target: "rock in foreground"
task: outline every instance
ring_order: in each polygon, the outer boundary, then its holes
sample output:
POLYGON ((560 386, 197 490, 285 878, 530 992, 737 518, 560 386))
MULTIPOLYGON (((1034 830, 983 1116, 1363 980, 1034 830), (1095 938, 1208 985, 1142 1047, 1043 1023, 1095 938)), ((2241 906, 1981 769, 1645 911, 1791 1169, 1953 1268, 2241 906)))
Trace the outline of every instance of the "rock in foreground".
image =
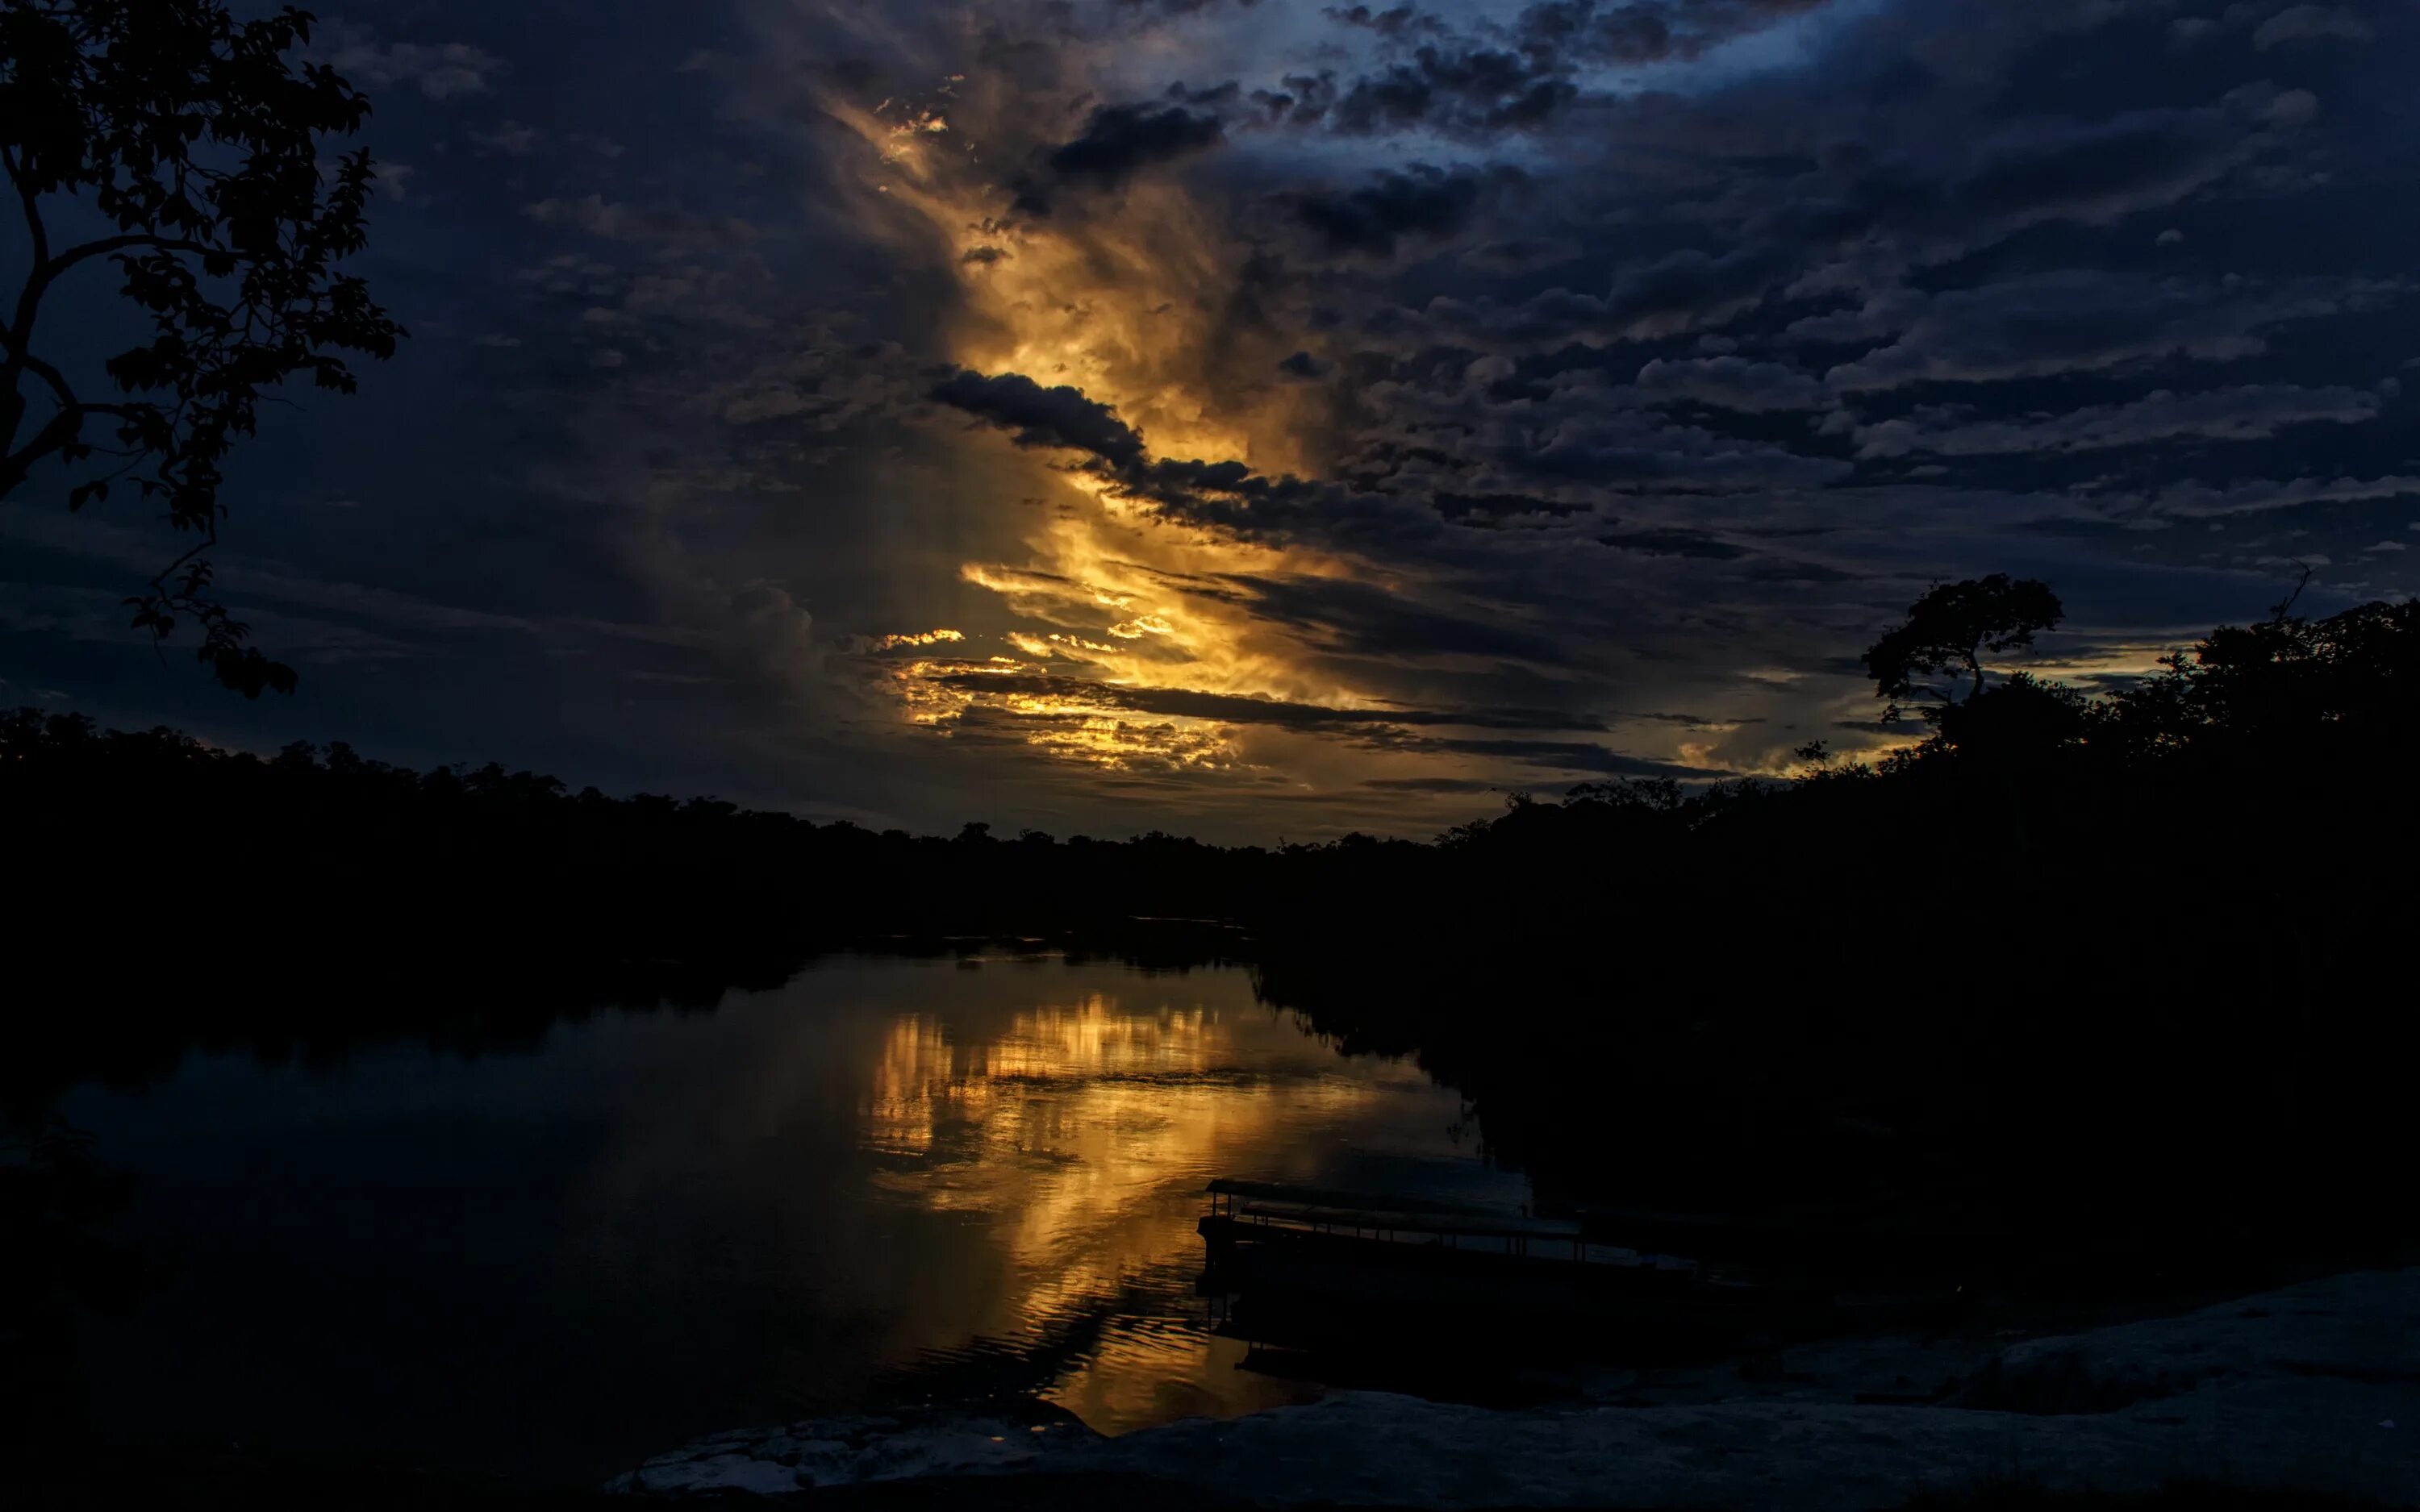
POLYGON ((1352 1504, 1408 1507, 1756 1507, 1852 1512, 1898 1506, 1922 1491, 1955 1492, 2012 1479, 2047 1489, 2143 1493, 2182 1479, 2338 1493, 2403 1506, 2420 1504, 2420 1270, 2338 1276, 2179 1317, 2028 1341, 2001 1351, 1950 1405, 1914 1406, 1766 1399, 1684 1405, 1503 1412, 1360 1392, 1226 1422, 1190 1420, 1107 1440, 1062 1417, 930 1415, 816 1420, 772 1431, 721 1435, 657 1458, 613 1486, 628 1492, 683 1492, 723 1487, 768 1493, 926 1474, 1090 1474, 1157 1480, 1257 1505, 1352 1504))

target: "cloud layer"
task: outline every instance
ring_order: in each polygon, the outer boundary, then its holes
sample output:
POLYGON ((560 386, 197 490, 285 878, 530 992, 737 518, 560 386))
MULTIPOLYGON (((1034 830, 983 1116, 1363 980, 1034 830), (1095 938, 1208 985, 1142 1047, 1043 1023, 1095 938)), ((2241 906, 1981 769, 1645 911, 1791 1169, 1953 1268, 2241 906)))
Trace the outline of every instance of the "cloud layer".
MULTIPOLYGON (((358 404, 259 442, 255 622, 321 662, 292 717, 419 758, 501 754, 624 785, 693 786, 869 821, 1303 836, 1357 826, 1419 834, 1470 814, 1489 790, 1546 791, 1610 775, 1777 772, 1806 740, 1884 745, 1854 654, 1931 579, 2003 569, 2049 577, 2074 616, 2044 650, 2072 675, 2124 675, 2198 626, 2258 612, 2296 563, 2324 559, 2314 603, 2410 592, 2420 460, 2408 443, 2419 230, 2403 193, 2420 128, 2402 103, 2420 33, 2405 8, 2138 0, 1655 0, 1328 7, 1233 1, 870 5, 742 0, 600 23, 576 74, 549 17, 438 0, 402 23, 362 7, 333 17, 329 55, 378 95, 378 149, 412 171, 411 195, 380 209, 372 268, 418 338, 358 404), (380 582, 377 603, 296 584, 380 582)), ((77 615, 104 580, 92 537, 52 532, 1 609, 26 686, 146 713, 185 706, 77 615)))

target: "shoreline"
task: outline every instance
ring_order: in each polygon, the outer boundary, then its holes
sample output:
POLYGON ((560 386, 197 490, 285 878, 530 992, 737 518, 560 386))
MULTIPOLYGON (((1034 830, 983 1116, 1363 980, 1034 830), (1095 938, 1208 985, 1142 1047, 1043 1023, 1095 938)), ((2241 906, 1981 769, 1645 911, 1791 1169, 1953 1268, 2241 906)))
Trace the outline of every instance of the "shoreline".
POLYGON ((1971 1497, 2012 1480, 2040 1491, 2149 1496, 2184 1481, 2341 1496, 2389 1506, 2420 1502, 2420 1269, 2344 1273, 2168 1317, 2018 1340, 1990 1351, 1946 1385, 1914 1373, 1952 1360, 1942 1346, 1898 1352, 1892 1335, 1785 1349, 1758 1381, 1735 1365, 1605 1381, 1594 1403, 1508 1412, 1358 1391, 1223 1422, 1194 1418, 1114 1438, 1014 1412, 866 1414, 719 1434, 653 1458, 610 1487, 640 1497, 737 1491, 764 1494, 976 1482, 1105 1477, 1261 1507, 1361 1505, 1460 1511, 1490 1507, 1727 1507, 1884 1512, 1921 1493, 1971 1497), (1934 1404, 1870 1399, 1883 1374, 1944 1393, 1934 1404))

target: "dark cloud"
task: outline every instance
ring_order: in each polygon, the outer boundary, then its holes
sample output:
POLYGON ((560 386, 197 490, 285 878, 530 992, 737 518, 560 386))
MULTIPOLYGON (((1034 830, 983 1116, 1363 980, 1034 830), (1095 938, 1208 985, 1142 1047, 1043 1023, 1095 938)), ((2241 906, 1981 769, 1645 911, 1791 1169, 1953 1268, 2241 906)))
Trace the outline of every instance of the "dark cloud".
POLYGON ((969 669, 939 672, 934 680, 938 686, 990 695, 1025 694, 1081 702, 1089 705, 1144 714, 1306 731, 1432 727, 1517 730, 1596 730, 1604 726, 1593 717, 1542 710, 1479 708, 1449 710, 1410 707, 1337 707, 1186 688, 1132 687, 1032 672, 1003 672, 994 669, 969 669))
POLYGON ((1588 506, 1525 494, 1497 493, 1475 494, 1442 488, 1431 496, 1431 502, 1447 519, 1480 519, 1493 522, 1528 516, 1559 517, 1580 512, 1588 506))
POLYGON ((1402 238, 1447 238, 1462 230, 1481 208, 1506 188, 1527 180, 1519 171, 1508 168, 1443 170, 1417 163, 1406 170, 1382 172, 1366 184, 1342 193, 1307 191, 1291 194, 1287 201, 1295 219, 1317 235, 1326 250, 1391 255, 1402 238))
POLYGON ((2071 409, 2060 414, 1997 416, 1973 407, 1924 408, 1856 430, 1861 455, 1875 457, 1924 453, 1939 455, 1979 455, 2108 449, 2182 438, 2226 440, 2264 440, 2292 426, 2320 423, 2359 424, 2377 419, 2385 401, 2377 393, 2338 387, 2308 389, 2288 385, 2246 385, 2188 393, 2157 391, 2139 400, 2071 409))
POLYGON ((1360 784, 1363 788, 1378 792, 1444 795, 1479 794, 1498 791, 1505 786, 1500 780, 1437 777, 1433 778, 1384 779, 1366 779, 1360 784))
POLYGON ((2150 205, 2166 204, 2211 180, 2253 146, 2244 129, 2248 123, 2226 108, 2135 111, 2102 122, 2032 122, 1982 145, 1963 177, 1953 180, 1940 198, 1937 216, 1953 221, 2019 222, 2048 210, 2088 224, 2113 220, 2150 205))
POLYGON ((2123 501, 2130 514, 2136 503, 2158 515, 2201 519, 2266 514, 2340 504, 2420 498, 2420 476, 2398 474, 2364 479, 2350 476, 2245 480, 2220 486, 2198 479, 2165 485, 2142 501, 2123 501))
POLYGON ((1422 13, 1414 4, 1404 3, 1382 9, 1365 4, 1325 8, 1322 13, 1338 23, 1366 29, 1391 39, 1400 38, 1416 33, 1437 35, 1445 31, 1444 23, 1435 16, 1422 13))
POLYGON ((1578 86, 1556 67, 1514 52, 1495 49, 1421 46, 1407 60, 1358 79, 1337 94, 1325 115, 1332 128, 1352 135, 1424 126, 1486 133, 1540 127, 1578 96, 1578 86))
POLYGON ((1801 178, 1789 204, 1776 207, 1757 232, 1798 242, 1810 251, 1874 246, 1878 238, 1900 258, 1916 264, 1938 262, 2047 221, 2098 224, 2175 203, 2258 155, 2270 128, 2294 125, 2292 104, 2280 111, 2277 92, 2255 88, 2213 105, 2133 111, 2100 121, 2048 117, 2011 121, 1944 162, 1937 145, 1895 146, 1884 157, 1864 155, 1801 178))
POLYGON ((1819 487, 1849 476, 1854 466, 1843 458, 1808 455, 1776 446, 1730 443, 1709 432, 1677 427, 1643 435, 1623 424, 1595 427, 1575 424, 1564 427, 1547 445, 1534 451, 1510 451, 1497 457, 1502 466, 1529 474, 1590 484, 1608 491, 1661 490, 1678 493, 1742 493, 1764 490, 1819 487))
POLYGON ((1588 71, 1695 58, 1720 44, 1823 6, 1827 0, 1658 0, 1604 6, 1593 0, 1543 0, 1523 9, 1509 26, 1482 23, 1466 30, 1407 4, 1380 11, 1365 5, 1326 10, 1327 17, 1392 43, 1399 56, 1347 79, 1333 71, 1285 77, 1282 90, 1263 91, 1257 98, 1281 117, 1357 135, 1421 129, 1470 135, 1541 131, 1584 97, 1588 71))
POLYGON ((1048 214, 1053 193, 1070 183, 1107 189, 1121 187, 1136 171, 1204 150, 1221 141, 1225 125, 1218 116, 1180 103, 1161 104, 1127 103, 1096 108, 1079 135, 1044 153, 1038 170, 1019 183, 1016 208, 1027 214, 1048 214))
POLYGON ((2375 35, 2371 26, 2350 8, 2305 4, 2288 7, 2257 25, 2252 35, 2253 46, 2261 53, 2293 44, 2330 41, 2355 42, 2368 41, 2375 35))
POLYGON ((1776 281, 1803 254, 1788 243, 1768 243, 1714 254, 1689 248, 1623 270, 1602 300, 1575 299, 1554 290, 1534 300, 1526 313, 1624 336, 1657 336, 1720 323, 1760 303, 1774 290, 1776 281))
POLYGON ((1369 583, 1333 578, 1223 575, 1212 585, 1197 586, 1193 593, 1249 607, 1256 616, 1305 631, 1309 642, 1324 650, 1419 659, 1438 656, 1499 657, 1553 666, 1567 660, 1567 648, 1553 637, 1501 621, 1458 616, 1369 583))
POLYGON ((1596 538, 1602 545, 1652 556, 1680 556, 1719 561, 1736 560, 1748 554, 1745 548, 1703 533, 1678 529, 1647 529, 1604 533, 1596 538))
POLYGON ((2312 285, 2279 289, 2205 284, 2098 270, 2066 269, 1936 295, 1893 343, 1828 371, 1825 380, 1841 392, 1886 389, 1919 382, 1984 382, 2110 368, 2127 363, 2179 358, 2218 363, 2256 356, 2266 350, 2265 331, 2284 322, 2338 314, 2371 298, 2375 290, 2359 285, 2312 285))
POLYGON ((1582 253, 1578 241, 1565 237, 1516 237, 1484 242, 1467 249, 1461 255, 1464 262, 1498 273, 1518 273, 1576 260, 1582 253))
POLYGON ((1553 41, 1575 47, 1578 55, 1594 64, 1637 65, 1677 58, 1694 58, 1714 46, 1824 6, 1829 0, 1643 0, 1615 5, 1592 4, 1586 0, 1549 0, 1524 12, 1521 24, 1533 45, 1553 41))
POLYGON ((1114 4, 1122 8, 1156 11, 1171 15, 1185 16, 1231 3, 1240 9, 1249 10, 1259 4, 1259 0, 1114 0, 1114 4))
POLYGON ((1667 760, 1636 756, 1587 742, 1388 734, 1376 736, 1371 742, 1392 750, 1448 754, 1511 762, 1551 770, 1605 777, 1666 778, 1687 780, 1715 779, 1737 775, 1725 769, 1667 760))
POLYGON ((1781 333, 1784 340, 1805 343, 1864 345, 1895 335, 1908 328, 1926 308, 1929 297, 1918 291, 1894 286, 1869 294, 1854 306, 1795 319, 1781 333))
POLYGON ((1716 407, 1749 411, 1826 409, 1833 402, 1830 391, 1816 377, 1782 363, 1752 362, 1733 355, 1699 359, 1655 359, 1638 369, 1635 387, 1652 400, 1686 400, 1716 407))
POLYGON ((1113 410, 1069 386, 1045 388, 1020 374, 984 375, 962 369, 935 386, 928 394, 933 399, 1015 432, 1016 444, 1032 447, 1056 447, 1087 452, 1110 462, 1123 464, 1139 460, 1144 452, 1141 438, 1119 420, 1113 410))

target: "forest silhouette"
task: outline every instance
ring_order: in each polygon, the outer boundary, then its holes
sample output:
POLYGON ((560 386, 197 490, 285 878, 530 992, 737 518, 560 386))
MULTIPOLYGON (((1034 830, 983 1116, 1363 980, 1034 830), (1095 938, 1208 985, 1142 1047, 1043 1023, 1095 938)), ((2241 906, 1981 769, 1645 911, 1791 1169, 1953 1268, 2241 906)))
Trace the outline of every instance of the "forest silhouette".
POLYGON ((1796 1215, 1845 1257, 2014 1244, 2032 1257, 2388 1242, 2412 1227, 2371 1174, 2396 1141, 2416 811, 2408 772, 2420 701, 2420 602, 2223 626, 2148 677, 2096 694, 1983 665, 2058 618, 2047 588, 1995 577, 1934 590, 1867 657, 1881 698, 1920 703, 1927 737, 1877 762, 1838 762, 1815 746, 1792 781, 1594 783, 1417 841, 1352 835, 1329 843, 1224 848, 1156 832, 1124 841, 997 836, 981 822, 945 839, 644 794, 623 799, 494 765, 420 772, 301 743, 265 759, 163 730, 126 733, 25 709, 0 719, 0 812, 41 872, 16 915, 70 995, 23 998, 7 1093, 22 1114, 79 1077, 155 1074, 194 1044, 330 1056, 366 1037, 408 1033, 467 1048, 510 1043, 598 1004, 709 1006, 727 989, 774 985, 817 953, 1013 936, 1166 965, 1248 959, 1268 1001, 1299 1011, 1345 1047, 1413 1055, 1472 1100, 1492 1147, 1532 1170, 1544 1200, 1796 1215))

